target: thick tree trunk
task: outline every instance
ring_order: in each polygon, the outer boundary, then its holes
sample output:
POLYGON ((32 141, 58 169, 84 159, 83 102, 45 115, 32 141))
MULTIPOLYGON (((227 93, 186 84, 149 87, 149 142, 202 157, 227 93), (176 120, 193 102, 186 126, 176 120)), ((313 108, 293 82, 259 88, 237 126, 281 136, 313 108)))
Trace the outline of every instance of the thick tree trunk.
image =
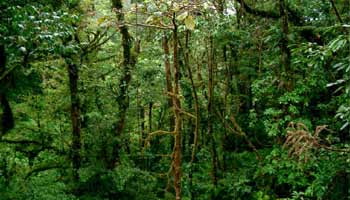
POLYGON ((0 98, 2 110, 3 114, 2 112, 1 126, 1 130, 0 128, 1 133, 0 135, 3 135, 14 127, 14 122, 12 110, 8 101, 5 95, 0 93, 0 98))
MULTIPOLYGON (((119 137, 123 131, 125 126, 126 115, 129 105, 128 89, 131 81, 131 76, 132 70, 136 64, 136 56, 132 54, 132 41, 133 39, 129 33, 127 25, 120 25, 119 29, 122 36, 123 58, 123 64, 122 75, 119 82, 119 87, 118 95, 116 100, 118 105, 118 113, 117 118, 114 129, 114 137, 119 137)), ((119 159, 119 153, 120 145, 117 140, 117 138, 113 138, 112 143, 112 152, 111 159, 108 164, 108 168, 114 168, 119 159)), ((112 6, 116 11, 117 19, 119 24, 123 24, 124 20, 123 5, 121 0, 112 0, 112 6)), ((139 50, 138 45, 135 50, 135 53, 138 53, 139 50)))
MULTIPOLYGON (((0 130, 0 135, 2 135, 13 128, 14 126, 14 122, 12 110, 7 98, 6 97, 6 77, 4 77, 0 82, 0 99, 2 111, 1 125, 0 130)), ((0 77, 2 77, 6 70, 6 62, 7 58, 4 45, 0 45, 0 77)))
POLYGON ((74 179, 77 181, 79 180, 79 176, 78 171, 80 167, 81 159, 80 153, 81 145, 81 131, 80 110, 80 103, 78 93, 78 78, 79 80, 78 71, 78 67, 77 65, 73 63, 69 63, 68 66, 69 83, 71 100, 71 111, 72 133, 72 155, 73 175, 74 179))

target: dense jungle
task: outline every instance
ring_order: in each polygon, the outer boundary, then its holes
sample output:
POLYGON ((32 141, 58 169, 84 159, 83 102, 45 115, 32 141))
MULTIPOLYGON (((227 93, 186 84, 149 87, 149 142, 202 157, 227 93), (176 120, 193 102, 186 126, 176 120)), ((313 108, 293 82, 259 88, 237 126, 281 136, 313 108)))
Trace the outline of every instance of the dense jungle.
POLYGON ((0 200, 257 200, 350 200, 350 0, 29 0, 0 0, 0 200))

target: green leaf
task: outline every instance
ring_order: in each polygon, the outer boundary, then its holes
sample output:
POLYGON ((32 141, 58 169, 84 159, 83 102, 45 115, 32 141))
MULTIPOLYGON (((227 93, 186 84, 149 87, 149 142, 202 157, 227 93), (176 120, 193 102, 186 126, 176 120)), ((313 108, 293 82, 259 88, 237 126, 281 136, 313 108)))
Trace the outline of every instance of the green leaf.
POLYGON ((344 124, 343 125, 340 129, 340 130, 344 130, 348 125, 349 127, 349 122, 347 122, 344 124))
POLYGON ((154 17, 152 15, 148 17, 145 22, 147 24, 149 24, 154 21, 154 17))
POLYGON ((106 18, 105 16, 98 18, 97 21, 97 25, 100 25, 105 22, 106 18))
POLYGON ((185 24, 186 28, 190 30, 194 30, 195 28, 195 22, 192 16, 190 15, 188 16, 187 16, 184 22, 185 22, 185 24))
POLYGON ((334 40, 330 42, 329 47, 331 51, 335 52, 344 47, 347 42, 346 39, 342 38, 343 37, 339 37, 334 40))
POLYGON ((178 16, 177 17, 176 19, 180 21, 182 21, 186 19, 188 15, 188 12, 186 11, 184 12, 178 16))

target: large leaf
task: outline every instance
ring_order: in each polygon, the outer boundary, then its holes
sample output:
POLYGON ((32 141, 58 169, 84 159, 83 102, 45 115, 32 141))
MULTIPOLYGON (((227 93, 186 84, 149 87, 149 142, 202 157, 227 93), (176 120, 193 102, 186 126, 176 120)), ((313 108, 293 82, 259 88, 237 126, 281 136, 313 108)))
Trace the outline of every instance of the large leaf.
POLYGON ((186 28, 190 30, 194 30, 195 28, 195 22, 192 16, 190 15, 188 16, 187 16, 184 22, 185 22, 185 24, 186 28))
POLYGON ((180 21, 182 21, 186 19, 188 15, 188 12, 186 11, 182 13, 183 14, 178 15, 176 19, 180 21))

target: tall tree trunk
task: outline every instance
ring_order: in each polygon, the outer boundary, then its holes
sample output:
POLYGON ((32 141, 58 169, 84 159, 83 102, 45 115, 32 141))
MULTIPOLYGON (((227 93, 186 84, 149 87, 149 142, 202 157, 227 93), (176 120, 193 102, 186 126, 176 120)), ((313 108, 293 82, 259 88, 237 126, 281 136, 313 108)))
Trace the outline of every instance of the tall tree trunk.
POLYGON ((0 77, 4 78, 0 81, 0 99, 2 111, 2 115, 0 131, 0 136, 4 134, 8 131, 12 129, 14 126, 14 122, 12 110, 7 98, 6 97, 6 77, 4 77, 3 76, 6 70, 6 62, 7 58, 4 45, 0 45, 0 77))
MULTIPOLYGON (((172 79, 171 67, 169 57, 170 59, 170 54, 169 50, 168 39, 166 35, 164 35, 163 38, 163 48, 165 56, 164 61, 165 69, 166 81, 166 85, 167 91, 169 98, 168 99, 168 108, 172 108, 173 106, 172 99, 170 95, 169 94, 172 94, 173 92, 172 79)), ((170 115, 169 118, 169 123, 170 127, 174 127, 174 119, 173 115, 170 115)))
MULTIPOLYGON (((243 18, 244 12, 243 0, 238 0, 240 5, 238 9, 237 6, 235 6, 236 10, 238 10, 237 20, 238 28, 240 28, 241 24, 241 19, 243 18)), ((235 4, 237 5, 239 3, 235 4)))
POLYGON ((68 68, 69 82, 71 101, 71 111, 72 133, 72 154, 73 176, 75 180, 75 181, 79 181, 79 176, 78 171, 80 167, 81 159, 80 153, 81 147, 81 131, 80 110, 80 103, 78 93, 78 78, 79 80, 78 71, 78 66, 74 63, 68 63, 68 68))
POLYGON ((141 105, 139 105, 139 109, 140 125, 141 132, 140 139, 140 147, 144 146, 143 145, 143 143, 145 136, 145 110, 143 106, 141 105))
MULTIPOLYGON (((224 101, 223 116, 226 116, 226 113, 229 113, 231 105, 230 106, 230 101, 228 101, 229 94, 232 92, 232 88, 231 84, 232 84, 231 66, 231 62, 228 63, 227 54, 227 48, 228 47, 224 46, 223 51, 223 56, 225 64, 225 82, 224 97, 224 101)), ((228 129, 224 128, 224 135, 221 141, 222 150, 224 151, 225 149, 225 143, 227 139, 227 130, 228 129)), ((223 166, 223 170, 226 170, 227 166, 226 165, 226 155, 224 152, 222 155, 223 166)), ((231 58, 230 61, 232 60, 231 58)))
POLYGON ((193 147, 191 155, 191 159, 190 164, 191 162, 191 167, 189 175, 191 191, 191 199, 195 199, 195 195, 192 188, 193 184, 192 180, 193 176, 193 164, 196 162, 195 157, 198 144, 199 130, 200 115, 199 110, 199 102, 195 84, 194 81, 192 72, 189 61, 189 36, 190 32, 186 31, 185 51, 185 67, 187 68, 188 74, 191 84, 192 90, 192 94, 194 99, 195 117, 196 115, 195 122, 193 140, 193 147))
MULTIPOLYGON (((119 82, 119 89, 117 99, 118 109, 119 109, 114 129, 114 137, 119 137, 124 130, 125 124, 126 115, 129 105, 128 90, 131 80, 131 73, 136 64, 136 55, 132 55, 132 41, 133 39, 129 33, 127 25, 123 25, 124 21, 123 5, 121 0, 112 0, 113 7, 116 11, 117 18, 119 25, 120 23, 119 29, 122 36, 123 58, 123 62, 122 75, 119 82)), ((119 145, 116 138, 113 139, 111 160, 108 164, 108 168, 114 168, 115 164, 119 161, 119 155, 120 143, 119 145)), ((135 50, 135 53, 138 53, 139 49, 137 42, 135 50)))
POLYGON ((176 195, 176 200, 181 200, 181 134, 182 120, 180 110, 181 112, 181 103, 179 98, 180 90, 179 80, 180 78, 180 72, 178 56, 178 32, 175 13, 174 12, 173 19, 173 23, 174 27, 173 32, 173 59, 174 81, 174 91, 172 95, 173 109, 175 122, 174 133, 175 140, 174 147, 174 159, 173 163, 174 181, 174 187, 176 195))
MULTIPOLYGON (((126 113, 129 105, 128 90, 129 84, 131 80, 131 70, 134 65, 134 61, 133 61, 131 53, 132 43, 132 38, 129 33, 127 26, 121 24, 120 28, 119 28, 122 35, 123 58, 123 67, 122 76, 119 82, 119 90, 117 98, 117 102, 119 107, 118 119, 116 123, 115 134, 120 135, 124 128, 125 122, 126 113)), ((113 0, 113 6, 116 10, 118 22, 122 24, 124 21, 124 15, 122 9, 122 5, 121 0, 113 0)))
POLYGON ((209 141, 211 146, 212 166, 212 173, 213 183, 216 187, 217 183, 217 156, 215 140, 213 132, 213 128, 214 112, 213 108, 214 98, 214 52, 213 43, 213 39, 211 36, 209 39, 208 65, 208 103, 207 107, 208 117, 208 133, 209 141))
POLYGON ((288 46, 289 41, 288 38, 289 31, 288 26, 288 14, 286 10, 286 5, 285 0, 279 0, 279 6, 281 18, 281 22, 282 34, 280 42, 281 54, 281 61, 283 69, 282 71, 285 72, 286 76, 290 75, 290 77, 286 77, 286 86, 289 91, 293 86, 292 87, 293 78, 293 74, 291 71, 291 52, 288 46))
POLYGON ((1 130, 0 128, 1 133, 0 135, 3 135, 14 127, 14 122, 12 110, 10 105, 7 99, 5 94, 3 93, 1 94, 0 92, 0 97, 1 105, 3 113, 2 112, 1 126, 1 130))
POLYGON ((153 132, 152 131, 152 114, 153 106, 153 102, 150 102, 149 104, 148 119, 149 129, 149 133, 153 132))

